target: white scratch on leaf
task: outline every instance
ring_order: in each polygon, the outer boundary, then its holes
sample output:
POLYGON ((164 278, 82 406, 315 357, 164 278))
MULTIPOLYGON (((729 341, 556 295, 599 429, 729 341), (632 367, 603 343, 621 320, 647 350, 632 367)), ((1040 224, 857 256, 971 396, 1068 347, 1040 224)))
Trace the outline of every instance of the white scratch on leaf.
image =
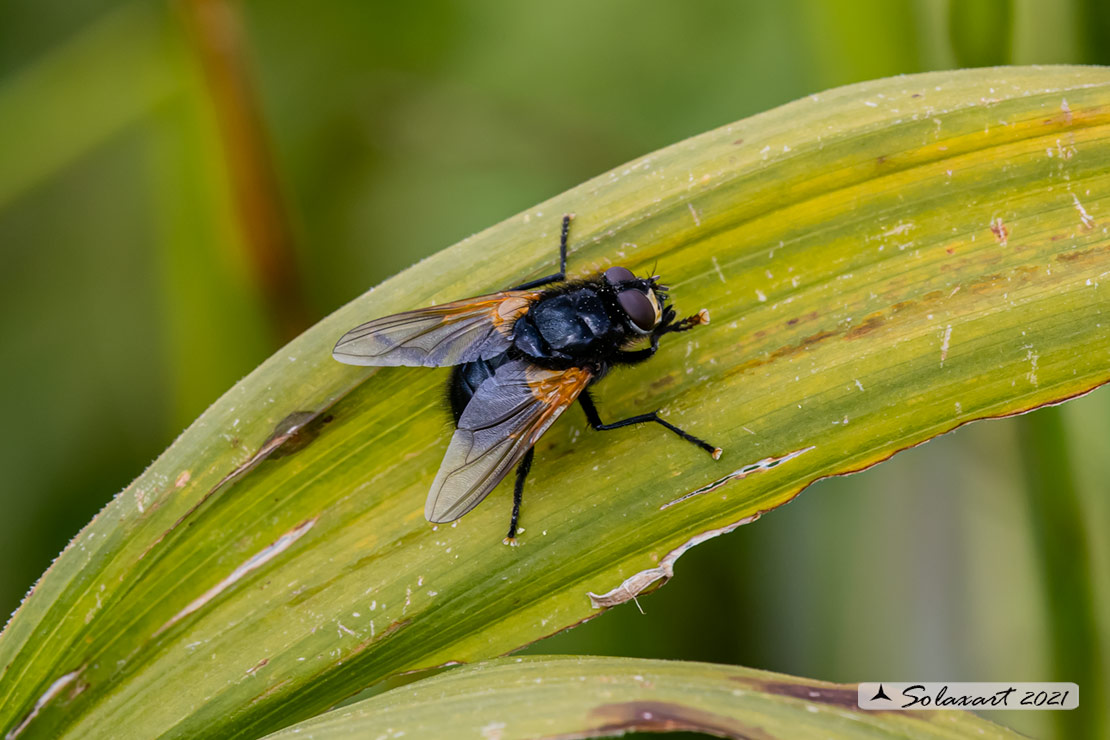
POLYGON ((814 449, 814 446, 805 448, 788 453, 779 457, 768 457, 740 468, 725 476, 660 506, 661 511, 696 496, 713 491, 731 481, 745 478, 755 473, 767 471, 814 449))
POLYGON ((1075 207, 1079 213, 1082 222, 1085 227, 1089 229, 1093 228, 1095 224, 1094 220, 1090 215, 1074 193, 1072 193, 1072 196, 1075 207))
MULTIPOLYGON (((587 592, 593 608, 607 608, 629 601, 634 601, 638 595, 657 582, 673 578, 673 566, 679 557, 691 548, 707 540, 729 532, 760 517, 763 512, 758 512, 729 525, 697 534, 663 557, 657 566, 639 572, 627 578, 618 586, 603 594, 587 592)), ((659 507, 664 509, 698 495, 717 489, 731 480, 744 478, 756 472, 768 470, 814 449, 810 446, 776 458, 767 458, 739 469, 722 478, 659 507)))
POLYGON ((260 567, 287 549, 311 529, 318 519, 313 518, 303 522, 296 527, 282 535, 274 542, 253 555, 240 565, 230 574, 187 605, 154 632, 153 636, 157 637, 178 622, 200 609, 217 596, 252 571, 260 567))
POLYGON ((5 740, 11 740, 21 734, 38 715, 42 708, 56 697, 61 691, 78 678, 84 669, 83 665, 81 668, 65 674, 53 682, 39 698, 31 710, 18 725, 9 731, 5 736, 5 740))
POLYGON ((695 225, 700 227, 701 224, 699 215, 693 204, 688 202, 687 205, 690 212, 695 223, 695 225))
POLYGON ((727 283, 726 279, 717 260, 715 256, 711 256, 711 261, 718 276, 722 283, 727 283))
POLYGON ((500 740, 503 736, 503 732, 507 726, 505 722, 498 722, 494 721, 480 728, 480 733, 485 740, 500 740))

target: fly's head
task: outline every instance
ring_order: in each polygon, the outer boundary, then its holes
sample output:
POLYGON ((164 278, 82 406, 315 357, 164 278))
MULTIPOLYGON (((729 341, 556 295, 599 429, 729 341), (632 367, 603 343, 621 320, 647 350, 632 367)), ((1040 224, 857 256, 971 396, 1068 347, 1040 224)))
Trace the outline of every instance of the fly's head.
POLYGON ((669 313, 672 319, 675 311, 666 305, 666 287, 659 284, 656 276, 645 278, 638 278, 629 269, 619 266, 614 266, 607 269, 603 274, 605 282, 615 294, 617 303, 629 326, 636 334, 645 335, 653 333, 666 323, 666 318, 669 313))

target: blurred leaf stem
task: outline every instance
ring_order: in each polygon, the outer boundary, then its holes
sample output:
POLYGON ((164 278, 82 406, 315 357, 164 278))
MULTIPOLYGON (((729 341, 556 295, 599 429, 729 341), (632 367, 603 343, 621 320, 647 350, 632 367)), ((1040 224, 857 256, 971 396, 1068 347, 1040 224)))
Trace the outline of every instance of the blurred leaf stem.
POLYGON ((212 106, 218 123, 236 211, 253 276, 281 342, 292 340, 312 323, 305 301, 294 249, 294 240, 279 181, 271 155, 267 135, 254 91, 245 57, 242 25, 235 6, 225 0, 188 0, 180 4, 193 48, 203 68, 212 106))
POLYGON ((1034 560, 1040 568, 1047 625, 1045 642, 1050 654, 1051 680, 1076 682, 1090 702, 1088 711, 1053 712, 1059 738, 1106 738, 1108 731, 1104 702, 1107 695, 1101 658, 1101 640, 1092 585, 1089 541, 1082 504, 1072 470, 1068 428, 1060 408, 1051 408, 1022 418, 1018 426, 1023 462, 1032 538, 1038 556, 1034 560))

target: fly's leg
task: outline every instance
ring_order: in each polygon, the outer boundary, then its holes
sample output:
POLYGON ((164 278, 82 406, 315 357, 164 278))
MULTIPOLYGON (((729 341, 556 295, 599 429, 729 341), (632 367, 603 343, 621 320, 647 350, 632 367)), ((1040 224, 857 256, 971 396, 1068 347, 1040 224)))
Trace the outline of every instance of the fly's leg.
POLYGON ((665 327, 657 334, 685 332, 699 325, 708 324, 710 320, 708 310, 703 308, 697 313, 673 323, 667 323, 665 327))
POLYGON ((673 308, 668 306, 664 312, 660 325, 651 333, 650 347, 638 350, 626 351, 619 352, 614 362, 623 365, 632 365, 645 361, 655 355, 658 350, 660 338, 663 334, 683 332, 700 325, 709 323, 709 312, 705 309, 701 309, 698 313, 674 322, 676 314, 673 308))
POLYGON ((516 536, 524 484, 526 478, 530 470, 534 455, 534 447, 530 447, 522 459, 517 468, 514 489, 513 505, 509 530, 507 535, 503 542, 508 545, 517 545, 516 536))
POLYGON ((573 218, 573 214, 567 214, 563 216, 562 222, 560 244, 560 269, 558 273, 549 275, 514 287, 513 290, 525 290, 543 286, 551 283, 564 281, 566 276, 567 246, 569 227, 570 223, 573 218))
POLYGON ((578 398, 589 423, 594 430, 605 431, 641 423, 653 422, 661 425, 690 443, 694 444, 707 452, 715 459, 719 459, 722 450, 701 439, 696 437, 673 425, 658 416, 657 412, 638 415, 607 424, 602 422, 588 389, 584 389, 578 398))

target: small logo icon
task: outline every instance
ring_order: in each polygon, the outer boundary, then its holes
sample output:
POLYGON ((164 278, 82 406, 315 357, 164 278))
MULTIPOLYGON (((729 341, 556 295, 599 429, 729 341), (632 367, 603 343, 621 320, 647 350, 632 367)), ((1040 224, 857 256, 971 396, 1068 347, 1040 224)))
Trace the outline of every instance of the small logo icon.
POLYGON ((887 701, 891 701, 890 697, 885 693, 882 682, 881 684, 880 682, 878 690, 875 695, 871 699, 871 701, 882 699, 887 701))

